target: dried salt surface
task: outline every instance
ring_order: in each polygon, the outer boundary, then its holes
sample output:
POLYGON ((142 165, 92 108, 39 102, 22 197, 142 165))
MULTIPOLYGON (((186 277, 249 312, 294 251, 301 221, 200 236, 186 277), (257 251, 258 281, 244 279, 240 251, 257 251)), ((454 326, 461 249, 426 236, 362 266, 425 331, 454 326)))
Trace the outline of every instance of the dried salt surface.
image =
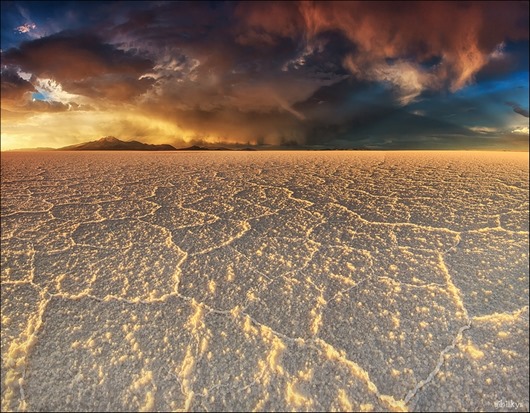
POLYGON ((2 304, 1 377, 2 410, 205 410, 360 411, 381 410, 529 410, 528 327, 528 154, 496 152, 374 152, 56 153, 2 153, 2 245, 1 268, 2 304))

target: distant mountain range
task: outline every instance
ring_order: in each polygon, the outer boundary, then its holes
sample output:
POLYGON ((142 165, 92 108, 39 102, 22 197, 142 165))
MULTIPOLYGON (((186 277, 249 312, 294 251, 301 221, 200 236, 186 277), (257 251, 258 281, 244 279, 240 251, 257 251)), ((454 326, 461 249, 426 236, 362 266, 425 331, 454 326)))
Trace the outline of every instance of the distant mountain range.
POLYGON ((232 150, 232 149, 221 147, 211 148, 207 147, 203 147, 195 145, 192 146, 183 148, 180 148, 175 150, 184 151, 188 150, 191 151, 212 151, 210 150, 217 151, 221 151, 232 150))
POLYGON ((112 150, 121 150, 144 151, 173 151, 177 149, 171 145, 167 144, 158 145, 148 144, 136 141, 123 141, 111 136, 107 136, 97 140, 63 147, 56 149, 62 151, 89 151, 112 150))
POLYGON ((59 148, 46 148, 42 147, 38 148, 14 149, 10 151, 230 151, 234 150, 247 151, 253 151, 257 149, 248 147, 235 149, 220 147, 204 147, 195 145, 188 147, 178 149, 171 145, 167 144, 148 144, 137 141, 123 141, 112 136, 107 136, 95 141, 91 141, 59 148))

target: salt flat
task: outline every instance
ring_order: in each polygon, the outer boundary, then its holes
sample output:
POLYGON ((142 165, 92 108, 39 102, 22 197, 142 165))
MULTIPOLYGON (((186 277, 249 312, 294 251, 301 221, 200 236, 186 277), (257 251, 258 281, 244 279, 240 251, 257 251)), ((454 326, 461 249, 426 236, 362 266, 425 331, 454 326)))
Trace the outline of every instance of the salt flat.
POLYGON ((364 410, 529 411, 528 153, 486 152, 316 152, 72 153, 37 152, 33 153, 3 153, 1 169, 2 410, 190 410, 197 411, 230 410, 364 410))

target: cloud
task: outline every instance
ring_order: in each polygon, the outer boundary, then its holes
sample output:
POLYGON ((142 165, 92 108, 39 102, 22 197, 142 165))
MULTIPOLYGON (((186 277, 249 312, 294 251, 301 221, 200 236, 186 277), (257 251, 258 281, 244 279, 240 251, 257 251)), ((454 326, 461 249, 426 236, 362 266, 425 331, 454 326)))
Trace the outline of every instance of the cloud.
POLYGON ((1 76, 1 88, 2 108, 6 104, 15 104, 23 100, 32 92, 36 91, 34 87, 31 83, 19 76, 15 69, 7 67, 7 68, 2 69, 1 76))
POLYGON ((528 29, 523 19, 528 17, 528 6, 524 4, 425 2, 395 3, 371 2, 299 2, 296 8, 292 2, 284 7, 276 2, 267 17, 260 19, 256 17, 260 7, 254 7, 250 4, 240 8, 241 25, 249 33, 260 33, 262 37, 266 34, 278 37, 304 38, 308 42, 321 33, 329 31, 340 31, 352 42, 352 51, 346 62, 356 76, 360 73, 359 69, 367 71, 372 78, 382 77, 388 79, 399 88, 406 82, 406 89, 413 87, 411 96, 421 88, 429 87, 436 89, 445 83, 452 92, 458 90, 473 80, 473 76, 487 63, 490 55, 497 56, 503 50, 500 46, 507 36, 513 39, 528 39, 528 29), (411 75, 417 77, 421 70, 416 67, 413 72, 409 70, 409 79, 398 79, 398 69, 387 64, 389 58, 404 63, 408 58, 410 67, 425 63, 436 57, 440 59, 440 63, 428 69, 438 81, 432 82, 419 82, 411 79, 411 75))
POLYGON ((60 83, 52 79, 41 79, 35 76, 31 76, 31 80, 35 88, 42 96, 47 97, 43 100, 56 101, 66 103, 76 100, 82 99, 81 96, 64 91, 60 83))
POLYGON ((400 60, 392 63, 388 63, 383 61, 377 64, 371 64, 367 66, 359 65, 351 55, 345 59, 345 66, 360 79, 386 83, 392 86, 396 91, 396 95, 400 104, 405 105, 411 102, 426 89, 437 84, 435 76, 429 73, 418 66, 409 62, 400 60))
POLYGON ((513 111, 523 116, 528 118, 529 116, 529 112, 528 110, 523 108, 519 105, 517 103, 511 102, 506 102, 506 105, 512 107, 513 111))
POLYGON ((470 127, 469 129, 474 132, 476 132, 482 134, 489 134, 498 132, 498 130, 497 128, 481 126, 476 126, 474 127, 470 127))
POLYGON ((79 110, 91 110, 90 106, 83 104, 79 104, 73 100, 78 96, 68 94, 62 91, 59 85, 49 79, 43 80, 30 76, 27 80, 22 77, 12 68, 7 68, 2 70, 1 93, 1 101, 2 109, 8 111, 8 116, 16 113, 29 115, 40 112, 55 112, 79 110), (32 97, 36 92, 47 99, 36 99, 32 97))
MULTIPOLYGON (((441 116, 447 115, 447 96, 457 96, 486 70, 499 74, 513 69, 514 61, 510 56, 514 41, 528 39, 528 5, 523 3, 379 2, 142 2, 103 4, 82 9, 83 19, 77 17, 64 24, 69 6, 55 5, 54 13, 62 18, 46 18, 30 4, 25 17, 7 26, 13 27, 33 16, 39 25, 32 35, 51 22, 58 27, 47 32, 55 34, 18 44, 21 37, 10 31, 18 46, 2 51, 2 63, 13 73, 25 73, 24 78, 2 75, 3 109, 30 113, 60 111, 65 112, 91 110, 92 114, 113 113, 115 120, 107 122, 124 134, 128 127, 151 141, 161 136, 175 143, 185 141, 279 143, 291 141, 301 143, 330 142, 334 135, 342 142, 356 141, 357 136, 378 136, 383 141, 399 142, 399 137, 387 135, 378 125, 386 125, 394 135, 409 134, 419 139, 423 133, 439 138, 445 133, 452 136, 475 136, 488 133, 485 129, 471 130, 464 125, 496 125, 504 110, 488 113, 495 122, 483 122, 484 111, 456 113, 454 125, 427 108, 430 101, 439 102, 441 116), (127 113, 139 114, 165 126, 153 129, 132 121, 127 113), (39 92, 39 98, 33 103, 31 95, 39 92), (76 30, 59 31, 67 26, 76 30)), ((495 100, 502 109, 504 100, 521 100, 516 93, 495 100)), ((528 111, 510 103, 515 112, 528 117, 528 111)), ((90 131, 101 131, 87 116, 90 131)), ((467 106, 477 108, 477 99, 470 97, 467 106)), ((104 134, 117 135, 121 133, 110 131, 104 134)))
POLYGON ((494 50, 494 51, 489 54, 489 59, 493 59, 495 60, 502 59, 506 57, 505 51, 506 45, 504 41, 499 44, 498 44, 494 50))
POLYGON ((169 104, 165 105, 143 107, 141 111, 152 119, 172 123, 182 131, 173 136, 169 142, 178 145, 183 142, 201 142, 213 144, 225 143, 229 144, 242 143, 277 145, 287 141, 295 141, 303 144, 305 137, 303 133, 302 121, 295 115, 286 110, 262 111, 241 111, 231 108, 219 108, 214 110, 195 108, 180 108, 169 104))
POLYGON ((63 32, 51 36, 22 43, 20 47, 10 49, 2 54, 3 63, 8 65, 15 66, 42 79, 50 79, 61 85, 62 89, 70 93, 100 98, 107 98, 121 100, 130 99, 144 92, 153 81, 146 79, 139 80, 139 77, 152 68, 153 64, 150 60, 134 53, 121 50, 99 39, 96 35, 83 33, 63 32))
POLYGON ((143 73, 151 67, 151 63, 148 59, 120 50, 109 44, 104 43, 96 35, 68 32, 64 32, 48 37, 22 43, 19 48, 10 49, 3 53, 3 63, 17 66, 40 77, 49 77, 61 81, 79 81, 83 79, 106 74, 116 74, 137 76, 143 73))
MULTIPOLYGON (((345 14, 351 19, 343 19, 343 29, 362 51, 359 55, 361 59, 377 63, 384 59, 393 59, 410 56, 416 63, 424 64, 434 57, 440 58, 440 62, 428 69, 439 81, 432 84, 430 88, 437 89, 444 84, 452 91, 458 90, 473 80, 473 76, 487 63, 489 53, 507 36, 524 36, 526 34, 508 26, 490 27, 485 16, 491 9, 499 8, 498 5, 491 5, 474 3, 462 4, 446 2, 426 3, 428 2, 403 4, 397 6, 381 7, 366 3, 360 3, 356 14, 345 14), (357 16, 362 16, 361 22, 357 16)), ((503 16, 514 16, 514 14, 503 13, 503 16)))
POLYGON ((26 23, 22 25, 15 28, 15 32, 16 31, 20 33, 28 33, 33 30, 37 28, 36 24, 32 23, 26 23))
POLYGON ((242 2, 238 4, 234 12, 234 16, 238 20, 238 24, 234 30, 237 42, 244 45, 271 46, 280 42, 286 38, 295 38, 301 36, 304 24, 303 17, 299 12, 299 5, 295 2, 282 2, 272 1, 270 2, 242 2))
POLYGON ((527 126, 521 126, 523 127, 518 127, 511 131, 511 133, 518 134, 529 134, 529 127, 527 126))

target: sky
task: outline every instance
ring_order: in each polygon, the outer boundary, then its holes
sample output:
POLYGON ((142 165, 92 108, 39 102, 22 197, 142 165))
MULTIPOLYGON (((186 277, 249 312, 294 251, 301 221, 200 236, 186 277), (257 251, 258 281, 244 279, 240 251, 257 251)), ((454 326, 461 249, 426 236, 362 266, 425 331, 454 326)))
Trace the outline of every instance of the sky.
POLYGON ((472 2, 166 2, 16 2, 2 1, 1 8, 1 150, 34 147, 60 147, 110 136, 149 143, 167 143, 180 147, 196 144, 238 147, 252 145, 264 148, 468 149, 529 150, 529 1, 472 2))

